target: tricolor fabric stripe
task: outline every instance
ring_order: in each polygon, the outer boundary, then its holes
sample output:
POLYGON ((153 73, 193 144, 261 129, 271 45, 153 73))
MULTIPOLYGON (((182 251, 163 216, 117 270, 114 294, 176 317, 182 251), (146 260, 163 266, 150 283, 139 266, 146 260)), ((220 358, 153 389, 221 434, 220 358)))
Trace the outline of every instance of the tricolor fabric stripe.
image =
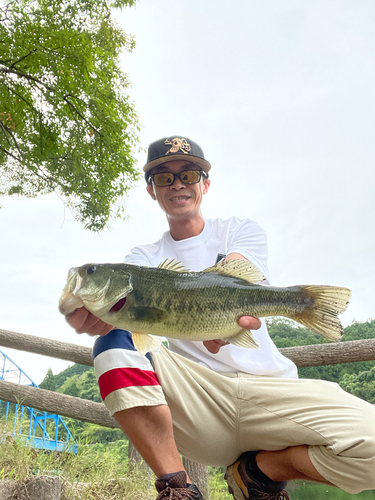
POLYGON ((131 333, 124 330, 115 329, 106 335, 98 338, 94 345, 93 351, 94 367, 102 398, 111 414, 121 410, 138 406, 152 406, 166 404, 163 392, 151 362, 151 355, 141 356, 133 345, 131 333))

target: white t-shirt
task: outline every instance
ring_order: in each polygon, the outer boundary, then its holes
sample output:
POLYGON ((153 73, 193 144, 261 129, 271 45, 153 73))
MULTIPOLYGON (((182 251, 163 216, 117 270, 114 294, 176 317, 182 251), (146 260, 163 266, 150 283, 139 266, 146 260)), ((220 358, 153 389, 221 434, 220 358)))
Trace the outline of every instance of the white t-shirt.
MULTIPOLYGON (((193 271, 200 271, 213 265, 220 257, 224 257, 231 253, 239 253, 258 267, 269 282, 269 276, 267 264, 267 244, 265 232, 257 223, 246 219, 239 219, 234 217, 226 220, 218 219, 206 219, 203 231, 197 236, 179 241, 175 241, 171 236, 169 231, 164 233, 161 239, 155 243, 134 247, 129 255, 125 259, 126 263, 144 266, 156 267, 166 259, 175 259, 189 269, 193 271)), ((243 348, 230 344, 222 347, 217 354, 210 353, 204 346, 202 341, 185 341, 169 338, 169 346, 171 350, 188 358, 217 372, 242 372, 257 375, 294 378, 298 376, 296 367, 293 362, 281 355, 269 336, 265 322, 262 319, 262 327, 258 330, 251 331, 260 345, 260 349, 251 349, 243 348)))

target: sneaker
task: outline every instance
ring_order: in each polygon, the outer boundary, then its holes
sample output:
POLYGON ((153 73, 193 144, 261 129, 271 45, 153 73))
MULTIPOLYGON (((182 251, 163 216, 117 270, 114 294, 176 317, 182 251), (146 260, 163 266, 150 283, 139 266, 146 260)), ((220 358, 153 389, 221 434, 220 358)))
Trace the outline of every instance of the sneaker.
POLYGON ((196 485, 187 483, 187 476, 185 471, 180 471, 180 472, 168 474, 158 478, 155 482, 155 487, 159 493, 156 500, 160 500, 167 497, 170 500, 204 500, 202 495, 196 485))
POLYGON ((275 482, 271 481, 267 483, 261 482, 252 477, 246 469, 246 463, 248 456, 248 454, 253 452, 248 452, 241 455, 235 463, 227 467, 225 475, 225 480, 227 481, 229 493, 231 494, 235 500, 289 500, 289 497, 287 493, 284 489, 287 483, 285 482, 275 482))

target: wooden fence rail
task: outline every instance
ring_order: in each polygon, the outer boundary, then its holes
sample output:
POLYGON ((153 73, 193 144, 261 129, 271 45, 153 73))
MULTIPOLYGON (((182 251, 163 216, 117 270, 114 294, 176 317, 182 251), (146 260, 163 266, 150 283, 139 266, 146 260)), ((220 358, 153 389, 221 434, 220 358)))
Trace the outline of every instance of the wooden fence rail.
MULTIPOLYGON (((366 339, 368 340, 350 341, 345 342, 283 348, 279 349, 282 354, 290 359, 299 367, 327 365, 360 361, 364 361, 375 360, 375 339, 366 339)), ((0 346, 11 348, 61 359, 84 365, 91 366, 93 365, 91 348, 35 336, 0 329, 0 346)))
MULTIPOLYGON (((111 428, 119 427, 115 419, 110 416, 105 406, 101 403, 96 403, 78 398, 54 392, 22 385, 0 380, 0 400, 23 404, 40 410, 54 413, 111 428)), ((285 348, 280 350, 284 355, 294 361, 299 367, 325 365, 370 360, 375 360, 375 339, 352 341, 339 343, 285 348)), ((66 360, 76 363, 89 366, 93 365, 91 348, 44 338, 0 329, 0 346, 6 347, 66 360)))
POLYGON ((25 385, 18 384, 11 382, 0 380, 0 400, 27 406, 54 414, 58 414, 65 417, 69 417, 83 421, 111 428, 121 428, 116 420, 111 416, 103 403, 98 403, 83 399, 51 391, 25 385))

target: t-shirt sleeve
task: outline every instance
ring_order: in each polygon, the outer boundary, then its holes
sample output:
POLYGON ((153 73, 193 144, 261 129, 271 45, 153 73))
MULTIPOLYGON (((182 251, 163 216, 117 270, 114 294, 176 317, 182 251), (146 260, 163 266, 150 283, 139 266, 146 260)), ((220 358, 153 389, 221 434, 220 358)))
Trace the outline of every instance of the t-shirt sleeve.
POLYGON ((124 261, 128 264, 143 266, 150 267, 152 266, 150 261, 145 252, 139 247, 134 247, 129 254, 126 255, 124 261))
POLYGON ((255 222, 248 220, 237 221, 233 225, 228 236, 228 254, 233 253, 238 253, 242 255, 259 268, 263 273, 269 282, 269 274, 267 262, 268 257, 267 238, 264 229, 255 222))

